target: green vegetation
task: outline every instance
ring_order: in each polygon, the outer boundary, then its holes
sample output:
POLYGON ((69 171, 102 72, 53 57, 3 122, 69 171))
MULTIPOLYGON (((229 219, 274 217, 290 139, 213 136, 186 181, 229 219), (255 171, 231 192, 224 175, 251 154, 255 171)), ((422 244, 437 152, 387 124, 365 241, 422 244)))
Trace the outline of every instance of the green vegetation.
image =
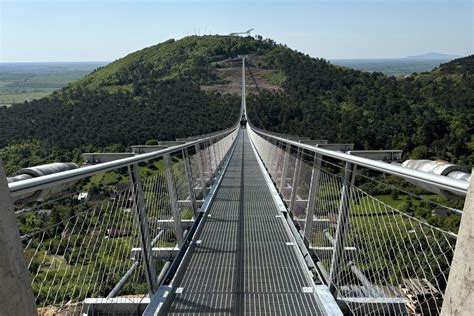
MULTIPOLYGON (((0 153, 10 174, 22 167, 54 161, 80 161, 80 152, 103 151, 125 151, 127 146, 142 143, 156 143, 156 139, 166 140, 209 132, 231 126, 237 118, 240 103, 238 96, 199 89, 201 85, 219 83, 223 81, 217 69, 218 62, 242 54, 257 54, 263 76, 273 84, 280 85, 283 89, 279 91, 262 90, 248 98, 248 110, 251 121, 259 127, 279 132, 289 133, 337 142, 354 142, 357 149, 403 149, 407 158, 445 159, 451 162, 472 166, 474 159, 473 113, 474 95, 474 56, 461 58, 442 65, 431 72, 400 79, 377 73, 371 74, 333 65, 322 59, 315 59, 260 37, 190 36, 177 41, 172 40, 140 50, 97 70, 46 98, 0 109, 0 153)), ((92 179, 89 186, 95 189, 113 182, 124 182, 126 178, 118 176, 110 179, 92 179)), ((370 183, 360 183, 363 190, 373 195, 390 195, 392 191, 385 188, 372 188, 370 183)), ((396 193, 386 203, 403 209, 406 205, 402 194, 396 193)), ((142 176, 159 173, 162 165, 141 169, 142 176)), ((453 202, 440 201, 454 207, 453 202)))
MULTIPOLYGON (((474 97, 474 84, 473 56, 450 62, 429 73, 424 73, 401 79, 377 73, 370 74, 332 65, 322 59, 315 59, 268 40, 225 36, 191 36, 178 41, 171 40, 133 53, 106 66, 42 99, 7 107, 0 107, 0 156, 4 159, 7 172, 12 173, 20 168, 55 161, 79 161, 81 152, 104 151, 125 151, 128 146, 211 132, 232 126, 238 118, 240 98, 236 95, 201 89, 201 85, 210 85, 224 81, 217 70, 217 62, 242 54, 254 54, 261 57, 264 78, 284 89, 277 91, 262 90, 248 98, 248 114, 252 122, 263 129, 338 142, 354 142, 357 149, 403 149, 407 158, 443 159, 470 166, 474 161, 473 111, 474 97)), ((76 285, 82 282, 93 284, 96 278, 105 277, 109 282, 99 289, 85 287, 83 292, 70 294, 78 297, 106 295, 130 264, 130 258, 109 256, 110 252, 92 250, 89 257, 80 258, 58 242, 63 238, 70 238, 79 244, 101 243, 106 248, 129 249, 135 237, 130 232, 138 226, 132 224, 134 217, 129 200, 123 199, 125 204, 102 216, 100 207, 115 201, 117 185, 129 183, 125 169, 94 176, 80 183, 80 189, 102 198, 87 202, 56 201, 47 206, 52 212, 48 215, 31 212, 18 219, 22 236, 45 229, 45 239, 41 245, 41 233, 31 237, 30 249, 39 249, 29 268, 46 286, 52 297, 56 296, 58 281, 64 276, 76 285), (92 262, 104 267, 83 276, 67 274, 71 265, 89 268, 92 262), (124 217, 120 229, 107 224, 105 218, 117 213, 124 217), (91 232, 83 230, 73 235, 65 226, 74 218, 77 227, 94 227, 91 232), (59 272, 60 278, 56 281, 47 270, 59 272), (47 251, 51 244, 56 246, 57 251, 47 251)), ((448 202, 432 195, 415 200, 399 192, 394 192, 391 186, 404 189, 405 185, 388 177, 384 186, 369 180, 357 182, 358 187, 380 201, 439 227, 456 232, 460 216, 433 217, 434 204, 425 198, 459 209, 460 201, 448 202)), ((169 217, 167 204, 169 199, 163 178, 163 163, 159 161, 139 166, 149 218, 169 217)), ((363 236, 366 223, 376 222, 377 210, 360 206, 369 197, 364 197, 354 205, 354 212, 360 223, 353 237, 363 236), (360 215, 370 215, 365 223, 360 215)), ((187 184, 183 176, 183 161, 176 157, 173 161, 173 173, 176 178, 178 196, 186 196, 187 184)), ((45 290, 37 288, 38 281, 33 287, 42 303, 53 303, 50 298, 44 297, 45 290)), ((159 241, 158 246, 174 246, 176 237, 167 233, 167 239, 159 241)), ((339 197, 333 195, 323 207, 334 209, 339 197)), ((125 289, 128 293, 144 293, 145 288, 139 286, 125 289)), ((181 214, 183 219, 192 218, 192 211, 186 207, 181 214)), ((29 259, 35 254, 28 249, 25 253, 29 259)), ((406 190, 422 196, 416 188, 406 190)), ((334 190, 328 190, 321 193, 329 196, 334 190)), ((395 237, 381 234, 379 239, 395 237)), ((388 221, 398 221, 388 214, 388 221)))
POLYGON ((22 92, 16 93, 0 94, 0 106, 10 106, 13 104, 18 103, 22 103, 26 101, 31 101, 35 99, 39 99, 46 96, 51 93, 49 92, 51 91, 35 91, 31 92, 22 92))
POLYGON ((283 72, 276 70, 269 70, 267 71, 262 73, 262 76, 268 80, 271 83, 278 86, 283 86, 286 80, 286 77, 283 72))
MULTIPOLYGON (((332 65, 324 60, 312 58, 260 37, 190 36, 177 41, 172 40, 140 50, 101 68, 45 98, 7 108, 0 108, 0 148, 6 147, 1 154, 8 166, 16 165, 10 161, 22 160, 21 164, 27 164, 28 158, 19 159, 11 155, 17 144, 33 144, 58 154, 56 158, 71 158, 78 161, 78 152, 87 148, 97 150, 113 144, 127 146, 155 139, 166 140, 210 132, 231 126, 237 118, 240 99, 235 95, 201 90, 199 86, 223 82, 215 62, 244 54, 261 55, 263 74, 270 82, 282 86, 282 91, 262 91, 249 97, 248 103, 250 120, 257 126, 271 130, 339 142, 354 142, 357 149, 403 149, 407 158, 422 158, 441 159, 470 166, 474 160, 473 115, 472 106, 474 102, 472 56, 452 61, 431 72, 400 79, 377 73, 370 74, 332 65)), ((39 160, 50 160, 55 155, 37 152, 39 160)))
MULTIPOLYGON (((448 211, 445 217, 439 215, 435 213, 435 210, 441 207, 434 203, 442 205, 450 204, 449 201, 445 200, 439 196, 431 194, 420 195, 421 199, 416 199, 408 195, 404 194, 395 199, 390 195, 377 195, 373 197, 383 203, 393 208, 401 211, 407 214, 422 220, 432 225, 454 233, 458 232, 461 216, 448 211)), ((376 214, 380 212, 380 209, 367 207, 373 198, 364 197, 352 206, 353 214, 359 215, 376 214)))
POLYGON ((404 149, 405 158, 443 159, 451 162, 470 166, 474 165, 474 113, 473 109, 474 99, 474 55, 449 62, 431 72, 400 79, 386 76, 380 73, 371 74, 340 67, 335 67, 321 59, 315 59, 278 45, 264 55, 264 59, 267 67, 281 71, 287 79, 282 85, 283 91, 262 91, 249 97, 248 102, 250 120, 259 127, 273 131, 311 137, 315 139, 327 139, 333 142, 353 142, 356 149, 404 149))
POLYGON ((191 220, 193 217, 193 210, 191 208, 187 208, 183 210, 182 209, 181 215, 181 219, 184 220, 191 220))
MULTIPOLYGON (((40 306, 61 305, 70 300, 74 302, 89 297, 95 297, 107 295, 133 263, 129 255, 131 247, 139 247, 138 228, 134 203, 130 196, 129 178, 126 170, 122 169, 100 174, 80 181, 74 189, 75 195, 40 203, 41 210, 31 210, 18 217, 20 233, 24 238, 25 254, 33 280, 33 290, 38 298, 36 303, 40 306), (89 201, 77 201, 78 192, 89 192, 89 201), (104 280, 98 285, 98 280, 104 280)), ((155 220, 171 218, 169 199, 165 186, 163 164, 161 160, 140 165, 145 204, 149 220, 148 229, 152 237, 156 236, 161 230, 165 231, 155 245, 157 247, 175 247, 176 239, 172 228, 156 224, 155 220)), ((126 294, 146 294, 146 286, 143 273, 137 270, 134 280, 127 283, 121 293, 126 294)), ((185 219, 192 218, 192 210, 186 208, 182 214, 185 219)), ((157 265, 164 263, 158 260, 157 265)))
MULTIPOLYGON (((215 131, 231 126, 237 120, 240 102, 238 96, 213 92, 205 92, 200 89, 200 84, 220 81, 213 61, 235 56, 236 54, 263 51, 274 45, 270 42, 260 42, 249 38, 205 37, 192 36, 178 41, 171 40, 145 49, 129 55, 95 71, 91 74, 43 99, 16 105, 9 108, 0 108, 0 148, 8 147, 2 154, 11 172, 17 169, 11 161, 17 161, 17 157, 9 155, 19 143, 33 143, 76 161, 80 158, 77 153, 87 148, 97 150, 113 144, 128 146, 154 139, 167 140, 215 131)), ((48 155, 39 155, 43 159, 60 160, 48 155)))
MULTIPOLYGON (((29 248, 24 251, 33 280, 33 291, 38 298, 37 303, 41 306, 73 300, 94 296, 105 296, 121 278, 121 274, 129 268, 132 262, 128 256, 122 256, 118 250, 129 249, 137 245, 136 226, 133 221, 135 217, 135 213, 117 209, 103 211, 99 205, 111 205, 111 202, 104 201, 100 203, 72 204, 64 200, 59 203, 53 203, 51 215, 45 215, 32 212, 19 219, 20 230, 23 234, 35 226, 33 232, 41 228, 45 233, 35 234, 28 240, 29 248), (108 223, 116 217, 120 213, 120 229, 108 223), (119 231, 122 235, 111 235, 108 230, 119 231), (101 280, 106 281, 98 287, 96 283, 101 280), (100 247, 88 247, 90 245, 100 245, 100 247), (87 247, 87 253, 80 245, 87 247), (59 224, 52 227, 53 223, 59 224)), ((144 293, 143 285, 139 282, 133 284, 129 284, 127 289, 128 293, 144 293)))

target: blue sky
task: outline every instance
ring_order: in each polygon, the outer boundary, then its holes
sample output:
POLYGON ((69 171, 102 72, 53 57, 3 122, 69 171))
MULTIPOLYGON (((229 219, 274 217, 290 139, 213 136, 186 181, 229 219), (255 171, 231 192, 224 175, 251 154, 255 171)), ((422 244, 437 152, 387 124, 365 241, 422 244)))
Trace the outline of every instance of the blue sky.
POLYGON ((467 55, 474 53, 474 5, 472 0, 313 0, 299 1, 263 0, 245 1, 217 0, 213 1, 183 0, 85 0, 81 1, 57 0, 0 0, 0 62, 47 61, 112 61, 136 50, 170 39, 195 34, 224 34, 254 28, 256 33, 313 56, 330 59, 341 58, 389 58, 433 52, 467 55))

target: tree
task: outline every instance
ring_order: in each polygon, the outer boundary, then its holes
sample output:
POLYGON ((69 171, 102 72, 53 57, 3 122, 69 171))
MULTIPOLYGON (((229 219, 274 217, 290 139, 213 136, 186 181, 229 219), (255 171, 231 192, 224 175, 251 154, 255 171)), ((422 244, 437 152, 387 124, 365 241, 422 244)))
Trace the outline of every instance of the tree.
POLYGON ((398 200, 399 198, 399 194, 398 190, 395 189, 391 191, 391 198, 394 200, 398 200))

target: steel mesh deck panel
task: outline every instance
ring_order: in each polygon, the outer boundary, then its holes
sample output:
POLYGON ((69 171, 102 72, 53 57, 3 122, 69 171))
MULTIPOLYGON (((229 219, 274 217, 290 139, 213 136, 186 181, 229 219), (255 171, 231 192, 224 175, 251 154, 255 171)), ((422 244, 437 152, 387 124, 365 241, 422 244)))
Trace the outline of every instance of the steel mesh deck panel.
POLYGON ((316 315, 321 313, 313 293, 304 293, 303 288, 311 286, 305 270, 298 259, 299 254, 284 221, 274 203, 246 133, 241 132, 238 143, 208 215, 204 220, 202 229, 190 248, 190 259, 182 263, 185 273, 176 279, 173 285, 175 290, 165 311, 171 315, 192 315, 196 314, 229 315, 316 315))

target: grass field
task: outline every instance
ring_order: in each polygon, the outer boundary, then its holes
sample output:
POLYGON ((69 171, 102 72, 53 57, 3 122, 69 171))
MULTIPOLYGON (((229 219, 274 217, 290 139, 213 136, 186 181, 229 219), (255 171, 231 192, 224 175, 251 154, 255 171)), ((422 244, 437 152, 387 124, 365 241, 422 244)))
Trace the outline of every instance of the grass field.
POLYGON ((0 106, 10 106, 14 104, 41 98, 49 94, 54 91, 63 87, 74 81, 83 77, 95 69, 106 64, 102 62, 80 62, 74 63, 69 62, 65 63, 0 63, 0 106))
MULTIPOLYGON (((373 197, 378 201, 373 200, 372 197, 367 197, 369 196, 362 197, 358 203, 354 203, 353 209, 356 213, 365 214, 377 213, 381 211, 382 204, 381 206, 380 202, 396 209, 404 211, 404 209, 409 199, 408 195, 400 195, 395 199, 390 195, 377 195, 373 197)), ((411 202, 414 207, 421 207, 422 200, 427 201, 437 201, 438 196, 433 194, 421 194, 422 199, 412 199, 411 202)))
POLYGON ((41 98, 50 94, 53 90, 48 90, 50 91, 37 91, 20 93, 0 94, 0 106, 11 106, 12 104, 19 103, 23 103, 23 102, 41 98))

